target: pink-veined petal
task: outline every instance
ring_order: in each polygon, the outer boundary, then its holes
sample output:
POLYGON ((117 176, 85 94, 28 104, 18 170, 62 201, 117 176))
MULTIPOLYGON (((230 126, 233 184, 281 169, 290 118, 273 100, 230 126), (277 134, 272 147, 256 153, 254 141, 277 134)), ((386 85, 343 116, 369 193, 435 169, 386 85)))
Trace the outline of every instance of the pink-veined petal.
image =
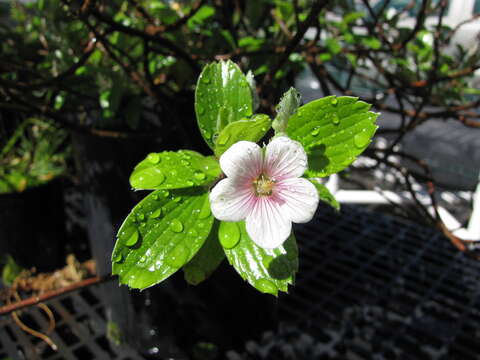
POLYGON ((259 145, 255 143, 247 141, 239 141, 231 146, 226 152, 222 154, 219 161, 222 171, 230 178, 236 181, 241 181, 248 178, 252 180, 256 178, 261 174, 263 167, 263 152, 259 145))
POLYGON ((265 171, 269 176, 277 181, 288 178, 295 178, 301 176, 307 168, 307 156, 301 144, 285 136, 282 136, 275 138, 267 145, 264 166, 265 171))
POLYGON ((212 213, 217 220, 230 221, 239 221, 245 219, 249 213, 253 210, 255 202, 255 198, 253 194, 253 190, 249 188, 240 188, 235 182, 228 178, 219 181, 211 191, 209 197, 212 213))
POLYGON ((259 246, 263 248, 270 249, 278 247, 287 239, 291 232, 292 225, 291 221, 282 215, 279 207, 279 203, 275 202, 271 197, 262 196, 264 197, 258 197, 253 210, 246 218, 246 230, 251 239, 259 246))
POLYGON ((318 206, 319 196, 315 187, 309 180, 302 178, 291 178, 280 181, 276 184, 274 198, 280 199, 279 200, 281 214, 295 223, 305 223, 310 221, 313 217, 318 206))

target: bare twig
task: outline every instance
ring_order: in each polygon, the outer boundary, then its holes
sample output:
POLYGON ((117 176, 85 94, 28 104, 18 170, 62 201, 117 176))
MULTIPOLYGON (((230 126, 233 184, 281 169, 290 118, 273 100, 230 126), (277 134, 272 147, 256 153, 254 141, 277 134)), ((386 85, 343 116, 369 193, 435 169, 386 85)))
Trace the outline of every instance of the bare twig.
POLYGON ((300 43, 309 27, 313 25, 317 20, 319 15, 322 10, 329 2, 329 0, 316 0, 313 4, 309 13, 306 19, 300 25, 295 35, 287 45, 285 51, 282 55, 278 61, 271 69, 264 78, 263 84, 270 82, 276 74, 285 63, 288 59, 292 52, 294 52, 299 43, 300 43))
POLYGON ((35 296, 0 307, 0 315, 5 315, 17 310, 30 306, 35 305, 53 298, 63 294, 68 293, 81 288, 100 283, 106 281, 110 279, 109 277, 102 278, 97 276, 98 277, 89 278, 78 282, 60 289, 49 291, 37 296, 35 296))
POLYGON ((115 21, 106 15, 98 11, 94 10, 92 13, 99 21, 104 23, 110 26, 113 30, 118 31, 124 33, 128 35, 139 37, 143 39, 149 40, 156 43, 161 46, 166 48, 173 52, 177 57, 182 59, 191 67, 195 74, 198 74, 200 71, 199 65, 186 51, 179 47, 171 41, 165 38, 158 35, 152 35, 144 31, 139 30, 132 27, 126 26, 120 23, 115 21))
POLYGON ((414 27, 400 44, 397 44, 393 46, 396 50, 400 50, 404 48, 418 33, 422 28, 423 28, 426 16, 427 8, 427 6, 429 2, 429 0, 422 0, 420 10, 416 17, 416 22, 414 27))

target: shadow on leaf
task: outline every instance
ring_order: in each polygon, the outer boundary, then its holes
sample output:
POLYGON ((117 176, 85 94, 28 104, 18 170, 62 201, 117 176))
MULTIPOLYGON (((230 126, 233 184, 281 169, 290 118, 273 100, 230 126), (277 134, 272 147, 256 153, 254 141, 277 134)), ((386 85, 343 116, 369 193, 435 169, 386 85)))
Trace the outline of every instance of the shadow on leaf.
POLYGON ((318 144, 320 145, 316 145, 309 149, 308 162, 310 170, 314 171, 319 172, 323 171, 328 165, 330 161, 329 160, 325 155, 326 146, 323 144, 318 144))
POLYGON ((286 254, 282 254, 271 261, 267 269, 270 276, 275 279, 279 280, 283 280, 289 278, 292 274, 292 268, 289 260, 286 254))

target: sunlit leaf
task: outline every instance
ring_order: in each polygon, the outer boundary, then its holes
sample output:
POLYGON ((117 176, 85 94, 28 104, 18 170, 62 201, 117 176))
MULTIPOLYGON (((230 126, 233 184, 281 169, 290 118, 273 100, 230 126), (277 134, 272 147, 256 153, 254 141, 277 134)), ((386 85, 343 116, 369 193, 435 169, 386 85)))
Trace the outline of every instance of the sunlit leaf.
POLYGON ((228 124, 220 133, 216 141, 215 153, 218 157, 225 152, 231 145, 241 140, 256 142, 263 138, 263 137, 271 127, 272 120, 266 115, 262 114, 258 114, 253 116, 250 120, 241 120, 228 124))
POLYGON ((231 223, 221 222, 219 232, 219 240, 223 244, 226 256, 229 262, 240 275, 243 279, 247 281, 259 291, 277 296, 279 291, 288 292, 288 285, 294 284, 295 274, 298 270, 298 252, 295 238, 293 234, 280 246, 274 249, 265 249, 258 246, 251 240, 246 231, 245 222, 231 223))
POLYGON ((217 160, 212 157, 206 157, 196 152, 188 150, 183 150, 176 152, 167 151, 159 153, 151 153, 142 161, 136 166, 130 177, 130 184, 135 189, 171 189, 184 188, 209 184, 219 176, 221 171, 217 160))
POLYGON ((252 97, 249 85, 245 75, 242 72, 237 65, 230 61, 221 61, 216 63, 211 63, 204 68, 198 80, 195 95, 195 109, 198 123, 202 136, 210 147, 214 150, 215 144, 215 140, 221 130, 230 123, 252 116, 252 97))
POLYGON ((309 177, 324 177, 338 172, 349 166, 368 146, 378 126, 374 123, 379 114, 369 111, 370 105, 353 97, 341 97, 329 96, 311 102, 299 108, 298 112, 290 118, 287 129, 287 133, 291 138, 300 142, 304 146, 308 156, 309 170, 305 173, 309 177))
POLYGON ((153 192, 137 204, 125 220, 117 235, 117 241, 112 256, 112 273, 119 276, 120 283, 125 284, 133 288, 143 289, 156 284, 167 278, 191 260, 203 245, 211 229, 213 221, 208 200, 208 194, 202 188, 192 188, 171 191, 159 190, 153 192))

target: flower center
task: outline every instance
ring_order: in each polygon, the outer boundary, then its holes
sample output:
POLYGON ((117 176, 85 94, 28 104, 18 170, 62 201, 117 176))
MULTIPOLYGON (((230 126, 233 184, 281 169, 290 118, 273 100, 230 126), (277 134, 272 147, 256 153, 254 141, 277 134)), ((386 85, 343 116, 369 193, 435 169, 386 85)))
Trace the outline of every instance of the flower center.
POLYGON ((253 181, 254 191, 255 189, 255 195, 260 196, 270 196, 272 193, 273 188, 275 184, 275 181, 270 179, 262 173, 257 179, 253 181))

